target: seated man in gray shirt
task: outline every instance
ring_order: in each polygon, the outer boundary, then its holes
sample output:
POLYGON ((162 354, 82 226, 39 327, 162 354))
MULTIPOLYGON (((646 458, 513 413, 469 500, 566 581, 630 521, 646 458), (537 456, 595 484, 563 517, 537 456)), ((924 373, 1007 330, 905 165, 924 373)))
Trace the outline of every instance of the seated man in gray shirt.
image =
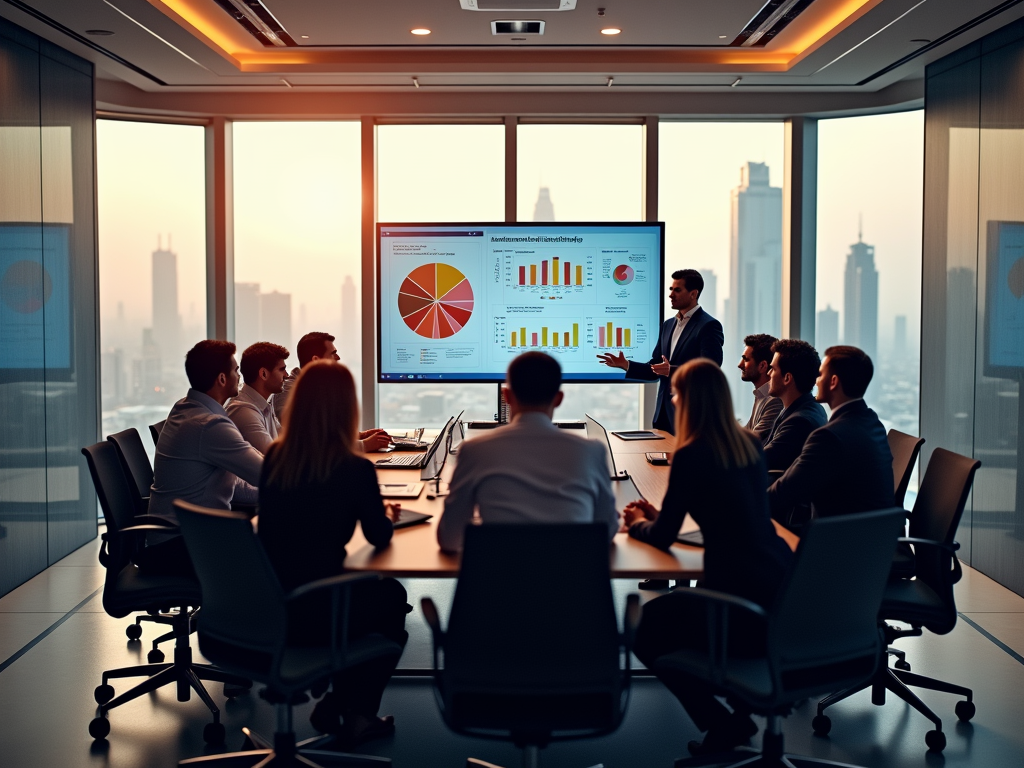
POLYGON ((744 347, 738 367, 741 372, 741 379, 753 385, 754 402, 751 413, 745 428, 754 432, 761 441, 762 445, 767 442, 776 419, 783 408, 783 403, 770 389, 769 374, 772 358, 772 345, 778 340, 769 334, 755 334, 744 337, 744 347))
MULTIPOLYGON (((191 386, 186 396, 172 407, 157 444, 154 465, 154 482, 151 489, 149 514, 177 523, 172 501, 179 499, 210 508, 230 509, 233 501, 254 505, 258 499, 258 485, 263 457, 242 436, 223 408, 224 401, 238 394, 239 374, 234 356, 235 344, 226 341, 204 340, 195 345, 186 355, 185 368, 191 386)), ((135 560, 144 573, 154 575, 191 574, 191 564, 180 536, 158 535, 149 538, 148 545, 135 560)))
POLYGON ((271 400, 281 393, 285 379, 288 374, 285 362, 290 352, 282 346, 268 342, 257 342, 244 350, 240 363, 240 369, 244 384, 236 395, 228 403, 225 411, 238 428, 243 438, 262 454, 266 454, 268 446, 277 438, 280 424, 271 400))
POLYGON ((553 413, 562 400, 560 364, 552 357, 534 350, 517 356, 508 367, 506 393, 512 423, 489 434, 462 443, 436 536, 442 551, 458 551, 462 549, 464 532, 477 510, 483 523, 533 523, 606 522, 610 541, 620 527, 606 461, 606 451, 602 444, 560 430, 552 421, 553 413))

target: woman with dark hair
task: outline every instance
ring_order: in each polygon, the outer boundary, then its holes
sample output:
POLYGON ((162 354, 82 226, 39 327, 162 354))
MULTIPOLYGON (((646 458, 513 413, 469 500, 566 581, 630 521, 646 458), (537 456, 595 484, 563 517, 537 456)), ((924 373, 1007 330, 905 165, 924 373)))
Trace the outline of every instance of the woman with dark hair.
MULTIPOLYGON (((358 521, 368 542, 378 548, 389 544, 399 507, 383 504, 373 464, 364 457, 358 441, 358 405, 353 377, 347 367, 330 360, 313 362, 304 368, 294 385, 279 436, 269 447, 264 459, 259 494, 259 537, 285 591, 314 581, 343 573, 346 547, 358 521)), ((331 690, 315 707, 311 721, 320 732, 337 732, 346 748, 394 731, 393 716, 377 717, 381 697, 397 663, 397 659, 370 661, 335 676, 331 690)), ((361 585, 353 590, 349 616, 349 638, 378 633, 403 646, 408 637, 404 627, 408 608, 405 588, 392 578, 361 585)), ((303 645, 318 646, 330 643, 330 604, 327 595, 316 595, 294 603, 289 615, 290 641, 303 645)))
MULTIPOLYGON (((736 423, 727 379, 717 364, 706 358, 684 363, 672 377, 672 396, 675 406, 676 449, 672 461, 669 483, 660 511, 643 499, 626 506, 624 517, 630 536, 667 550, 676 539, 687 512, 694 518, 704 535, 704 587, 748 599, 768 609, 774 601, 793 555, 772 525, 766 496, 767 472, 759 439, 736 423)), ((707 623, 703 609, 695 610, 682 589, 654 599, 645 605, 633 652, 650 669, 660 656, 685 648, 707 648, 707 623)), ((758 730, 748 713, 741 708, 731 712, 715 698, 715 690, 700 680, 681 674, 659 674, 660 679, 681 702, 699 730, 708 732, 703 742, 689 742, 694 755, 726 751, 747 742, 758 730)), ((754 655, 764 649, 764 627, 760 622, 733 614, 730 618, 730 655, 754 655)))

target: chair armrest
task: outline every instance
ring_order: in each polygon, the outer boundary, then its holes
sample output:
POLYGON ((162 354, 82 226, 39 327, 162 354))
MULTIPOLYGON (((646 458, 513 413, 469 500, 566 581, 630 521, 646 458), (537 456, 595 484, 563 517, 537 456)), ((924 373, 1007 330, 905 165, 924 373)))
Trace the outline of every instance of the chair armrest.
POLYGON ((728 661, 729 611, 736 611, 748 613, 766 622, 769 615, 761 606, 749 600, 726 593, 699 588, 682 590, 676 590, 672 595, 679 595, 680 599, 703 603, 707 611, 708 643, 711 681, 716 684, 721 684, 724 679, 728 661))
POLYGON ((158 525, 169 528, 175 529, 179 528, 176 524, 169 521, 164 518, 146 514, 141 515, 136 515, 133 519, 133 524, 136 525, 147 524, 158 525))
POLYGON ((338 654, 346 652, 347 646, 351 597, 351 589, 354 584, 380 580, 379 573, 349 573, 308 583, 293 590, 285 596, 286 603, 311 594, 325 591, 330 593, 331 607, 330 627, 331 631, 330 643, 332 664, 337 667, 339 663, 338 654), (344 594, 344 600, 339 609, 339 593, 344 594), (340 647, 338 624, 339 614, 341 618, 340 647))
POLYGON ((950 544, 933 540, 910 537, 901 537, 896 540, 900 543, 911 544, 915 546, 922 545, 944 550, 951 554, 959 550, 960 544, 954 541, 950 544))
POLYGON ((143 524, 141 525, 135 525, 121 529, 118 533, 130 533, 148 531, 159 531, 165 533, 174 533, 180 530, 175 526, 148 524, 143 524))

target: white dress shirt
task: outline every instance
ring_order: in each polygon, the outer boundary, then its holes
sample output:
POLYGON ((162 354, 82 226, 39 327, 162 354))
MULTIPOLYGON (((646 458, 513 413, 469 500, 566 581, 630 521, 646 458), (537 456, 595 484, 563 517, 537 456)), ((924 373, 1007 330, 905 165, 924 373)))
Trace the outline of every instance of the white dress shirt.
POLYGON ((618 530, 619 522, 603 444, 558 429, 544 413, 528 412, 518 414, 509 425, 462 443, 437 532, 439 546, 446 551, 458 551, 462 549, 464 531, 477 509, 483 523, 607 523, 610 541, 618 530))
POLYGON ((264 455, 272 442, 277 438, 280 426, 279 421, 275 415, 273 405, 249 385, 243 384, 238 395, 230 400, 226 408, 226 413, 238 428, 244 439, 264 455))
POLYGON ((673 331, 671 338, 669 360, 674 353, 679 340, 688 322, 695 312, 700 308, 698 303, 685 313, 677 313, 676 318, 676 325, 673 331))

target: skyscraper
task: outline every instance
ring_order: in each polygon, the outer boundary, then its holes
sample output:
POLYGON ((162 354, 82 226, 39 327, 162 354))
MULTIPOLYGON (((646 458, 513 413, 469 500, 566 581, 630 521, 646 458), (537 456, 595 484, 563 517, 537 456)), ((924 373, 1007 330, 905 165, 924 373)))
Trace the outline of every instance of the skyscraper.
POLYGON ((817 321, 815 335, 815 346, 820 355, 824 355, 824 350, 832 346, 838 345, 840 341, 839 334, 839 313, 829 305, 817 313, 817 321))
POLYGON ((159 357, 165 365, 178 358, 181 353, 181 319, 178 307, 178 283, 176 254, 170 250, 170 241, 166 251, 158 243, 158 249, 152 252, 152 330, 151 341, 159 350, 159 357))
POLYGON ((269 341, 293 349, 291 322, 291 294, 274 291, 260 295, 260 341, 269 341))
POLYGON ((719 315, 717 309, 717 288, 718 278, 714 271, 710 269, 700 269, 699 271, 704 281, 704 287, 699 300, 700 305, 710 314, 718 319, 719 315))
POLYGON ((877 364, 878 316, 878 275, 874 261, 874 247, 863 242, 862 233, 858 232, 858 243, 851 244, 846 263, 844 279, 844 308, 843 343, 860 348, 877 364))
POLYGON ((732 193, 730 273, 730 309, 733 316, 728 319, 727 336, 740 340, 748 334, 759 333, 779 334, 781 326, 782 240, 782 189, 769 186, 769 168, 766 164, 749 162, 741 170, 741 183, 732 193))
POLYGON ((540 186, 534 212, 533 221, 539 222, 548 221, 555 221, 555 216, 549 188, 540 186))
POLYGON ((235 283, 235 341, 239 358, 245 348, 259 340, 260 332, 260 283, 235 283))

